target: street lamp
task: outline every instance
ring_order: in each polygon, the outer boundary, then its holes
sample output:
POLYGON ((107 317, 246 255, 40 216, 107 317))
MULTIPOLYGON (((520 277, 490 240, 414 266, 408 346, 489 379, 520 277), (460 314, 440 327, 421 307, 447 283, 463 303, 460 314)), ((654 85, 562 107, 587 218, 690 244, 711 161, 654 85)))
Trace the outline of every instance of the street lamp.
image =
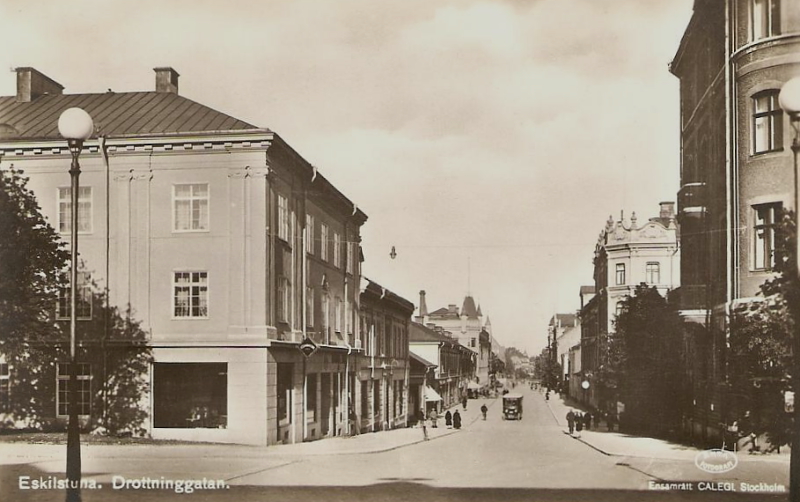
POLYGON ((590 387, 590 383, 588 379, 586 379, 582 381, 581 386, 584 392, 584 403, 588 404, 587 401, 587 394, 588 390, 590 387))
MULTIPOLYGON (((784 84, 779 95, 779 102, 781 107, 788 115, 795 134, 794 135, 791 147, 793 153, 794 179, 794 200, 795 220, 798 246, 796 250, 797 273, 800 278, 800 217, 798 191, 798 179, 800 175, 798 171, 798 156, 800 152, 800 77, 794 77, 784 84)), ((800 502, 800 407, 795 402, 794 411, 794 436, 792 442, 790 465, 790 501, 795 502, 800 502)), ((793 354, 792 389, 797 396, 800 385, 800 320, 796 320, 794 337, 793 354)))
POLYGON ((60 115, 58 122, 59 133, 67 140, 72 159, 70 171, 71 181, 71 228, 70 295, 70 363, 68 424, 66 472, 68 483, 66 501, 71 502, 79 502, 81 498, 80 486, 81 480, 81 463, 78 410, 76 338, 77 290, 78 221, 78 201, 80 166, 78 160, 84 141, 90 137, 94 130, 94 124, 88 113, 79 108, 69 108, 60 115))

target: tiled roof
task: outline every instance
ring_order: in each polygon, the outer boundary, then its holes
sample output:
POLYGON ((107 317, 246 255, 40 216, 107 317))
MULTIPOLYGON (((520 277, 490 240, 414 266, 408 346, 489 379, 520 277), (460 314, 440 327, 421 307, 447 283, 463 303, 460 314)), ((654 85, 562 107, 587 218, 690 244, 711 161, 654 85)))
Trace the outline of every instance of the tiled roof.
POLYGON ((413 321, 409 326, 409 342, 424 342, 428 341, 435 342, 455 342, 455 340, 442 334, 438 333, 434 330, 413 321))
POLYGON ((5 139, 61 139, 57 126, 59 116, 65 110, 72 107, 81 107, 93 118, 98 135, 113 136, 156 135, 180 133, 256 130, 260 128, 220 112, 174 93, 166 92, 127 92, 119 93, 110 92, 99 94, 55 94, 40 96, 29 102, 19 102, 15 96, 0 97, 0 124, 1 136, 5 139))

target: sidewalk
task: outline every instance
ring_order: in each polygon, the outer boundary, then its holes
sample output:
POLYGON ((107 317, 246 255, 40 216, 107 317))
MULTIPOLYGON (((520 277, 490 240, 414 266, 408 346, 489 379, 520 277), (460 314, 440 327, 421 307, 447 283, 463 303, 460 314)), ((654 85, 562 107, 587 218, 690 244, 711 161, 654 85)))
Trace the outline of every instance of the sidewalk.
MULTIPOLYGON (((591 430, 582 430, 580 438, 573 434, 573 438, 608 456, 635 457, 652 459, 675 460, 694 460, 698 454, 704 450, 659 439, 646 437, 635 436, 617 432, 609 432, 604 423, 598 429, 593 422, 591 430)), ((564 428, 564 433, 568 434, 566 417, 567 411, 587 411, 582 406, 566 403, 561 395, 553 393, 547 403, 557 423, 564 428)), ((771 462, 790 462, 788 453, 765 455, 750 455, 742 454, 738 456, 740 461, 771 462)))
MULTIPOLYGON (((422 429, 418 426, 411 427, 377 432, 369 432, 353 436, 328 438, 315 441, 295 444, 272 446, 268 448, 272 453, 290 455, 343 455, 386 452, 425 441, 422 429)), ((444 414, 445 410, 440 414, 438 421, 438 428, 428 427, 429 440, 433 440, 468 430, 471 425, 481 417, 480 406, 485 403, 490 409, 498 399, 487 398, 469 399, 466 411, 461 404, 448 408, 452 412, 458 410, 462 418, 462 428, 457 430, 445 426, 444 414)))

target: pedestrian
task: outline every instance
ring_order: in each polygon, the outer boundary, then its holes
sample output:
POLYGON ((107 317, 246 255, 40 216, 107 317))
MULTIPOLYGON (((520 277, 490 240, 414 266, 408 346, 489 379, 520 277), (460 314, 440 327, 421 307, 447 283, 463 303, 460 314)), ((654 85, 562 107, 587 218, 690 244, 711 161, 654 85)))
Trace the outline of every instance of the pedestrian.
POLYGON ((483 404, 482 405, 480 409, 483 417, 484 422, 486 420, 487 416, 488 409, 485 403, 483 404))
POLYGON ((586 430, 590 430, 591 428, 592 416, 589 412, 585 412, 583 416, 584 420, 584 426, 586 430))
POLYGON ((456 411, 453 414, 453 426, 456 430, 461 428, 461 416, 458 410, 454 410, 456 411))
POLYGON ((425 441, 429 440, 427 428, 425 413, 424 409, 420 409, 418 416, 418 421, 421 425, 423 432, 424 439, 425 441))
POLYGON ((465 394, 462 398, 462 405, 464 410, 468 409, 467 408, 467 405, 468 399, 466 395, 465 394))
POLYGON ((452 428, 452 415, 450 411, 451 410, 447 410, 445 414, 445 420, 446 426, 448 429, 452 428))
POLYGON ((431 427, 434 428, 438 428, 438 415, 436 409, 432 409, 430 415, 431 423, 431 427))
POLYGON ((572 435, 574 431, 575 421, 575 414, 571 409, 566 415, 567 425, 568 423, 569 434, 572 435))
POLYGON ((576 437, 581 437, 581 432, 583 428, 584 420, 583 422, 583 417, 579 411, 577 414, 576 412, 575 423, 576 437))

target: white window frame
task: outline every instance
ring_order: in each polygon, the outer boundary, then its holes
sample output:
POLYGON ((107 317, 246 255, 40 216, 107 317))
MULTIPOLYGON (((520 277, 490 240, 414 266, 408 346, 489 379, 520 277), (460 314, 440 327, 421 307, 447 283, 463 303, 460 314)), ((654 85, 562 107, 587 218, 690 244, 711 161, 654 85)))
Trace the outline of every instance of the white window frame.
POLYGON ((306 251, 308 255, 313 255, 315 251, 314 236, 315 238, 315 220, 314 216, 310 214, 306 214, 306 251))
POLYGON ((646 262, 645 279, 646 284, 660 284, 660 262, 646 262))
POLYGON ((286 277, 280 277, 278 281, 278 299, 277 312, 278 322, 286 323, 290 323, 290 318, 291 314, 290 310, 291 306, 291 281, 286 277))
POLYGON ((321 259, 328 262, 328 249, 329 245, 328 241, 329 235, 329 229, 328 224, 322 223, 321 228, 320 249, 321 259))
POLYGON ((766 153, 783 151, 783 112, 778 102, 779 91, 775 89, 767 89, 753 95, 751 99, 752 113, 751 117, 752 155, 757 155, 766 153), (766 103, 766 109, 759 111, 759 103, 766 103))
POLYGON ((278 237, 283 240, 289 242, 289 221, 290 215, 289 210, 288 199, 285 195, 278 194, 278 237))
POLYGON ((750 41, 753 42, 779 35, 781 31, 780 26, 780 0, 750 0, 749 28, 750 41))
POLYGON ((337 268, 341 268, 341 239, 339 233, 333 231, 333 265, 337 268))
MULTIPOLYGON (((89 278, 89 274, 85 272, 78 272, 78 284, 76 314, 76 321, 88 321, 93 319, 93 301, 91 285, 89 278), (88 315, 85 314, 85 310, 82 310, 82 306, 88 306, 88 315)), ((71 286, 71 278, 68 272, 66 278, 67 283, 64 287, 59 287, 57 295, 56 314, 56 320, 70 320, 71 286), (65 305, 66 313, 62 312, 62 301, 65 305)))
POLYGON ((342 328, 343 302, 341 298, 337 297, 336 296, 334 306, 334 331, 341 334, 342 328))
MULTIPOLYGON (((56 415, 59 417, 65 417, 69 415, 69 397, 70 363, 57 363, 56 368, 56 415), (62 404, 64 405, 66 413, 60 413, 62 404), (64 403, 62 403, 62 394, 64 397, 64 403)), ((79 397, 79 403, 86 402, 87 404, 89 413, 80 413, 84 410, 79 410, 78 416, 85 417, 90 416, 92 405, 91 383, 92 377, 90 363, 78 363, 78 373, 77 378, 79 387, 78 391, 79 397), (81 397, 82 394, 88 394, 85 401, 81 397), (87 389, 82 388, 88 383, 88 388, 87 389)))
MULTIPOLYGON (((78 234, 93 234, 93 193, 92 186, 86 186, 79 186, 78 203, 78 234)), ((71 234, 71 186, 57 188, 57 226, 60 234, 65 235, 71 234)))
MULTIPOLYGON (((201 320, 209 318, 210 304, 210 284, 209 275, 206 270, 174 270, 172 274, 171 312, 173 320, 201 320), (205 288, 198 290, 198 293, 204 293, 205 307, 205 315, 192 315, 192 311, 194 307, 191 300, 193 297, 190 290, 194 287, 205 288), (177 315, 176 310, 178 303, 178 288, 185 288, 188 287, 190 292, 188 305, 189 315, 177 315), (178 282, 178 274, 189 274, 189 283, 178 282), (193 274, 204 274, 205 282, 194 280, 193 274)), ((197 298, 203 298, 199 294, 197 298)))
POLYGON ((210 192, 211 188, 210 184, 206 182, 196 182, 192 183, 176 183, 172 185, 172 229, 173 233, 185 233, 206 232, 210 232, 210 223, 211 207, 210 202, 211 196, 210 192), (179 228, 178 205, 179 202, 189 202, 189 215, 188 228, 179 228), (188 196, 177 196, 178 187, 189 187, 190 192, 188 196), (205 186, 205 195, 195 195, 195 187, 205 186), (196 224, 191 215, 196 209, 200 214, 196 224), (205 201, 205 220, 202 216, 202 210, 199 205, 205 201), (198 207, 194 208, 197 203, 198 207))
POLYGON ((770 202, 772 203, 757 204, 752 206, 753 216, 753 223, 752 242, 753 256, 752 265, 754 271, 769 271, 773 270, 776 264, 776 258, 775 253, 776 249, 775 234, 779 221, 778 221, 780 210, 783 206, 781 202, 770 202), (763 220, 759 220, 759 215, 762 210, 768 211, 769 218, 763 220), (759 237, 759 232, 763 232, 763 236, 759 237))
POLYGON ((305 322, 307 327, 314 327, 314 288, 310 286, 307 286, 306 291, 306 318, 305 322))
POLYGON ((626 268, 624 263, 617 263, 615 266, 615 285, 626 285, 626 268))
POLYGON ((354 257, 353 252, 354 243, 348 241, 345 245, 346 254, 345 252, 346 269, 346 273, 352 274, 354 269, 353 264, 354 257))

